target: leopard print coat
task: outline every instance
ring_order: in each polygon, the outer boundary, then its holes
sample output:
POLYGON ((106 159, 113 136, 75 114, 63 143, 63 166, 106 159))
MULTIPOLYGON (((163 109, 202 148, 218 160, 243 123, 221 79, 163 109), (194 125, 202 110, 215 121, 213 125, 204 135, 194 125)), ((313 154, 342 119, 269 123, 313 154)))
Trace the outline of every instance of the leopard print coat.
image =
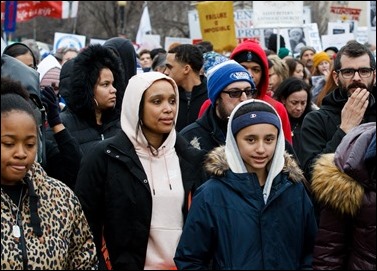
POLYGON ((24 270, 26 268, 30 270, 58 270, 97 269, 97 258, 95 245, 93 241, 92 234, 77 197, 65 184, 48 176, 39 164, 35 163, 27 174, 29 184, 24 180, 28 192, 23 195, 22 202, 22 207, 20 211, 22 221, 21 234, 21 238, 14 237, 12 233, 12 228, 16 221, 17 206, 13 202, 9 196, 1 188, 1 269, 6 270, 24 270), (30 210, 31 205, 29 199, 33 186, 35 193, 39 198, 36 218, 40 220, 41 237, 37 236, 33 223, 33 219, 30 210))

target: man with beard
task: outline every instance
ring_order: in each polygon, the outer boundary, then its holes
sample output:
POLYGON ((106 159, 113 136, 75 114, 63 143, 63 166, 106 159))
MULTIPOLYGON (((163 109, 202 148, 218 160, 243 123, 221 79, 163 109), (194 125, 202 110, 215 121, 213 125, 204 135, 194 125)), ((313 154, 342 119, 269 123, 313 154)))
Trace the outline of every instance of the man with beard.
POLYGON ((376 121, 376 106, 375 102, 376 88, 376 61, 371 51, 365 46, 355 41, 351 41, 339 50, 334 61, 334 69, 332 76, 337 86, 337 88, 326 96, 323 100, 320 109, 309 113, 303 121, 301 133, 302 152, 298 155, 302 164, 302 168, 308 180, 311 181, 313 164, 320 154, 329 153, 334 153, 344 136, 349 133, 351 129, 363 123, 376 121))
POLYGON ((255 98, 257 92, 255 84, 247 70, 234 60, 227 60, 214 66, 208 70, 207 79, 207 86, 208 94, 211 104, 199 119, 184 128, 180 133, 189 141, 191 145, 198 149, 204 150, 208 152, 217 147, 225 144, 225 140, 226 136, 228 119, 233 109, 241 102, 248 99, 255 98))

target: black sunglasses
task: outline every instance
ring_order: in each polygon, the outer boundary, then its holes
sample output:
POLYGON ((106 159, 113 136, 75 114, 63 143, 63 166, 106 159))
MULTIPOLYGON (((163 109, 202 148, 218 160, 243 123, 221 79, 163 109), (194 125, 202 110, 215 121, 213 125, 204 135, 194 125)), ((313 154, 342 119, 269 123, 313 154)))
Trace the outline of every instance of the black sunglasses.
POLYGON ((239 98, 241 97, 243 93, 245 93, 247 97, 253 97, 257 94, 257 90, 258 89, 249 87, 244 89, 243 90, 238 88, 233 88, 226 91, 221 91, 224 93, 228 94, 230 98, 239 98))

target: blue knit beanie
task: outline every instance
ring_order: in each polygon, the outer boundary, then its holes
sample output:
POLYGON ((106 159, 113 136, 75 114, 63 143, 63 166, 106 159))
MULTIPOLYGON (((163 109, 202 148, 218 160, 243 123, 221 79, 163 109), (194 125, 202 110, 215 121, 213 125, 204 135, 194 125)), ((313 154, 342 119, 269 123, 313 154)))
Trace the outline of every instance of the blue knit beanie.
POLYGON ((207 77, 208 73, 208 71, 215 66, 225 61, 229 60, 230 59, 214 51, 210 51, 203 54, 204 63, 203 66, 204 73, 207 77))
POLYGON ((247 70, 237 62, 233 60, 228 60, 217 65, 212 68, 208 71, 207 83, 208 96, 214 106, 220 93, 229 85, 234 82, 243 81, 249 82, 252 88, 256 88, 255 84, 247 70))

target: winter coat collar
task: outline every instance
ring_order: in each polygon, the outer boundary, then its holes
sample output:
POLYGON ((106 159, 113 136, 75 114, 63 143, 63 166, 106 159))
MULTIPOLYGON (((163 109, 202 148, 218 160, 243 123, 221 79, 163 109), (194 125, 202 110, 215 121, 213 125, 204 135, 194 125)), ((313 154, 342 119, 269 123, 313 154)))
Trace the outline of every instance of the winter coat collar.
MULTIPOLYGON (((205 163, 205 169, 210 175, 219 176, 224 176, 230 168, 225 154, 225 146, 220 146, 208 153, 205 163)), ((289 179, 290 179, 294 182, 300 182, 305 178, 302 171, 297 164, 297 162, 293 159, 291 155, 285 152, 284 155, 284 166, 282 172, 287 174, 289 179)))
POLYGON ((324 97, 322 104, 322 108, 323 107, 329 110, 341 111, 341 110, 346 102, 347 102, 348 97, 343 94, 339 88, 336 88, 336 89, 324 97))

